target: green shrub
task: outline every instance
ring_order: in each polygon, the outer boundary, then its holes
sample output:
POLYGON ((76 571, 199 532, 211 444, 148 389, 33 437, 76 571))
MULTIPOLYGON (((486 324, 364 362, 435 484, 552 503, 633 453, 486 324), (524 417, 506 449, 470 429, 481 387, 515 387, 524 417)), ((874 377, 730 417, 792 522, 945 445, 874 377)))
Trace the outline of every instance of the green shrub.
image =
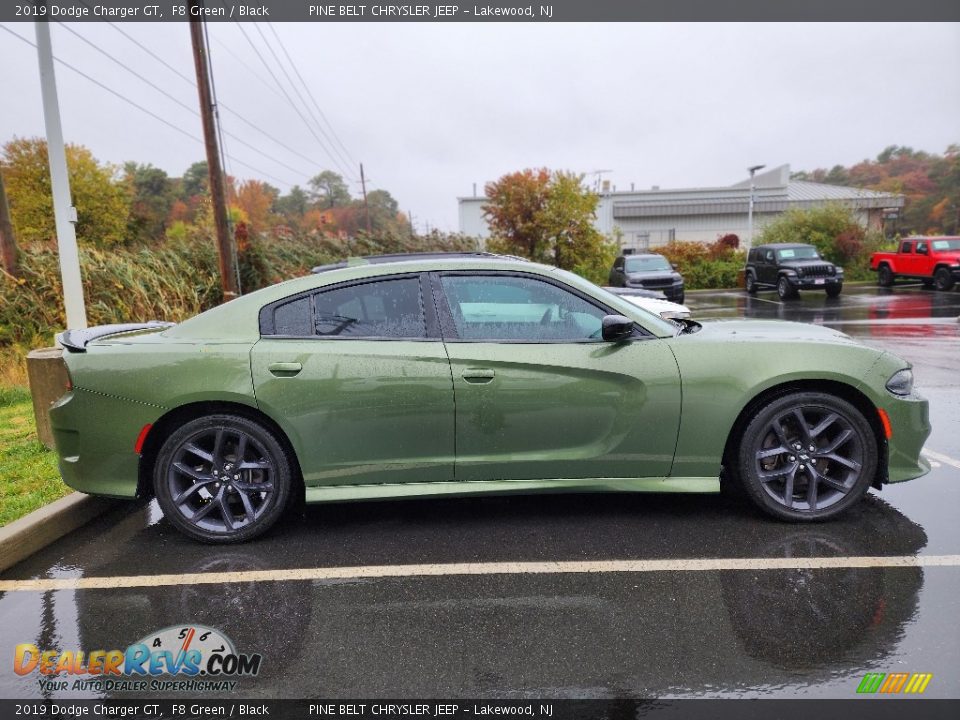
POLYGON ((671 262, 683 276, 686 289, 715 289, 736 287, 738 273, 745 266, 745 253, 736 249, 730 236, 725 236, 712 244, 684 241, 673 241, 657 250, 671 262))

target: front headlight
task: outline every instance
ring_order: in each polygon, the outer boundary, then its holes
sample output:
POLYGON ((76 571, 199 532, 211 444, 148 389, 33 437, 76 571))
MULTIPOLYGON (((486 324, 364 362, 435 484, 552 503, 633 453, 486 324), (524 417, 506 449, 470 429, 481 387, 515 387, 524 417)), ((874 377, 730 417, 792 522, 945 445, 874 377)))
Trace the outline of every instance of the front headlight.
POLYGON ((796 270, 796 274, 801 277, 802 277, 804 273, 803 268, 797 268, 796 270))
POLYGON ((886 389, 893 394, 900 396, 906 396, 911 394, 913 387, 914 378, 911 368, 906 368, 897 372, 890 378, 886 384, 886 389))

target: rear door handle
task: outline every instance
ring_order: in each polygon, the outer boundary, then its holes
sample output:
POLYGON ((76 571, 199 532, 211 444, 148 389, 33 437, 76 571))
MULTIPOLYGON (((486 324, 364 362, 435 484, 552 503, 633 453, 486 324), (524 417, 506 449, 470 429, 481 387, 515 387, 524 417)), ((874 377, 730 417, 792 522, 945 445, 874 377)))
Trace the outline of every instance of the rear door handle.
POLYGON ((466 382, 476 384, 485 384, 491 382, 495 376, 494 370, 486 368, 468 368, 462 371, 462 377, 466 382))
POLYGON ((268 365, 267 370, 277 377, 292 377, 300 373, 302 369, 302 364, 298 362, 276 362, 268 365))

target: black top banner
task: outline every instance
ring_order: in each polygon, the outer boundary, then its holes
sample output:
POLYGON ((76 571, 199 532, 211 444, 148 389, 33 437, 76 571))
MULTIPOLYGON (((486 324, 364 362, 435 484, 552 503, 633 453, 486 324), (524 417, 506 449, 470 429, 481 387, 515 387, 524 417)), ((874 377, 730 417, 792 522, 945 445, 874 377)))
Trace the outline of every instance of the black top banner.
POLYGON ((956 0, 913 0, 908 3, 897 0, 550 0, 543 4, 512 0, 499 0, 494 3, 357 1, 345 3, 319 0, 270 0, 237 2, 233 0, 174 1, 166 0, 13 0, 0 3, 0 21, 89 21, 182 22, 198 16, 210 22, 523 22, 730 21, 960 21, 960 2, 956 0))

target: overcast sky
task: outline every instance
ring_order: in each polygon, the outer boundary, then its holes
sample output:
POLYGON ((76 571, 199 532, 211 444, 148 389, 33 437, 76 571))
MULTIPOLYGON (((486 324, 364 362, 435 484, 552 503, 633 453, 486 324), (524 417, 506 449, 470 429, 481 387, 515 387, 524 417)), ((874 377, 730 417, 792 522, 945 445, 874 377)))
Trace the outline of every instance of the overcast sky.
MULTIPOLYGON (((790 163, 795 170, 855 163, 894 143, 939 153, 960 139, 960 24, 462 24, 400 23, 274 24, 283 48, 268 27, 248 24, 242 26, 282 82, 287 82, 272 56, 286 48, 343 146, 338 155, 323 146, 291 108, 237 25, 216 22, 208 26, 219 101, 300 154, 289 153, 225 110, 222 128, 266 155, 227 136, 228 170, 238 178, 259 177, 285 190, 324 169, 362 161, 373 186, 389 190, 420 226, 457 229, 457 198, 510 171, 541 166, 587 173, 603 169, 616 188, 718 186, 742 180, 748 165, 790 163)), ((150 163, 175 176, 204 156, 199 118, 96 51, 61 25, 53 25, 54 54, 195 137, 184 136, 60 65, 56 66, 65 138, 87 146, 101 161, 150 163)), ((0 66, 3 70, 0 143, 17 136, 44 136, 35 49, 0 31, 0 66)), ((77 23, 67 26, 192 109, 198 103, 195 89, 108 24, 77 23)), ((121 29, 189 77, 194 73, 187 24, 120 24, 121 29)), ((33 24, 7 22, 5 26, 35 41, 33 24)))

